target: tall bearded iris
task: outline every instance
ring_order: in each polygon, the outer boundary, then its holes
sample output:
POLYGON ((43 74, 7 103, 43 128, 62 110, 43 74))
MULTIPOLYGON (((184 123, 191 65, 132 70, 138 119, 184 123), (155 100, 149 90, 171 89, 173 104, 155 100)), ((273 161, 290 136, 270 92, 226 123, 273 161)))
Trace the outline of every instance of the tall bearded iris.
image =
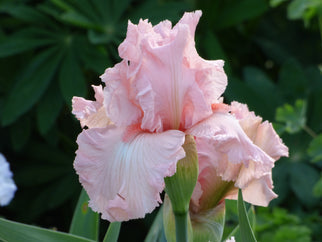
MULTIPOLYGON (((244 164, 245 170, 251 164, 256 164, 257 178, 268 174, 275 160, 270 156, 247 136, 235 114, 229 111, 220 98, 227 86, 227 78, 223 69, 223 60, 211 61, 202 59, 196 51, 194 39, 195 29, 201 15, 201 11, 185 13, 181 20, 172 28, 171 22, 164 21, 153 27, 147 20, 140 20, 137 26, 129 22, 126 38, 119 47, 119 55, 123 60, 112 68, 108 68, 101 77, 106 87, 94 86, 96 102, 77 97, 73 97, 73 112, 80 121, 83 128, 87 126, 77 138, 78 147, 74 166, 79 176, 80 181, 90 197, 89 206, 95 211, 102 213, 102 218, 111 221, 123 221, 143 217, 161 203, 160 194, 164 188, 164 178, 175 174, 177 162, 186 156, 183 147, 186 133, 193 135, 197 141, 198 156, 209 155, 215 156, 208 162, 215 163, 214 167, 220 167, 221 162, 235 164, 244 164)), ((201 196, 202 188, 194 196, 201 196)), ((217 172, 218 176, 225 175, 217 172)), ((234 176, 232 181, 236 181, 234 176)))

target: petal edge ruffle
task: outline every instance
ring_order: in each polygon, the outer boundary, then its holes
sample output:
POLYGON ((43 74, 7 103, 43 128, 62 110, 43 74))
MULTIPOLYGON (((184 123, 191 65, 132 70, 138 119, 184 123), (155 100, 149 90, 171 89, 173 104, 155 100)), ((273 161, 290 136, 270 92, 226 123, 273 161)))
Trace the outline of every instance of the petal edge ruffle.
POLYGON ((182 131, 172 130, 157 134, 145 133, 139 130, 129 138, 123 139, 126 135, 126 129, 112 127, 101 129, 92 129, 84 130, 79 136, 77 140, 79 147, 76 153, 76 158, 74 163, 74 167, 82 184, 87 192, 90 198, 89 206, 95 211, 102 213, 102 218, 111 221, 125 221, 136 218, 142 218, 147 213, 151 212, 161 201, 159 193, 164 189, 164 177, 174 175, 176 168, 176 163, 186 155, 182 147, 185 135, 182 131))

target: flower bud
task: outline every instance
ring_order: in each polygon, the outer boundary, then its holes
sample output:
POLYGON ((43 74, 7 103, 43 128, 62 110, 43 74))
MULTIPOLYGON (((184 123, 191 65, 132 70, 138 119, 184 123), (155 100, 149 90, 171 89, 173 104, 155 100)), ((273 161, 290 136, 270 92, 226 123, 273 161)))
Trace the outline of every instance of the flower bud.
POLYGON ((183 145, 186 155, 183 159, 179 160, 177 164, 177 168, 176 172, 173 176, 165 178, 165 183, 166 185, 165 190, 170 199, 174 214, 183 214, 188 212, 189 208, 190 199, 197 181, 198 175, 198 157, 197 153, 196 144, 193 136, 189 135, 185 135, 185 142, 183 145))
POLYGON ((222 238, 224 226, 225 218, 225 203, 224 201, 212 209, 201 211, 197 213, 190 211, 190 215, 193 231, 193 241, 205 241, 220 242, 222 238))

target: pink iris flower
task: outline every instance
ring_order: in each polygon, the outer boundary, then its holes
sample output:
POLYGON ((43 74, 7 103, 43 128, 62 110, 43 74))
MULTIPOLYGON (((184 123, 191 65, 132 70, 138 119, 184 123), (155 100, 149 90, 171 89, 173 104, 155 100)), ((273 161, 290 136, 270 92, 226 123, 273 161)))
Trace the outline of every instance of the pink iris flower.
MULTIPOLYGON (((102 218, 111 221, 126 221, 130 219, 141 218, 155 209, 161 202, 160 194, 164 188, 164 178, 173 175, 176 171, 176 163, 186 156, 182 147, 187 133, 195 136, 202 175, 205 170, 213 171, 224 180, 234 181, 237 187, 256 186, 251 183, 255 178, 260 183, 257 188, 263 186, 271 192, 270 172, 275 160, 282 153, 277 151, 276 156, 271 156, 269 144, 259 138, 254 141, 251 136, 252 124, 243 120, 245 106, 232 105, 233 109, 228 110, 221 97, 227 85, 227 78, 224 72, 222 60, 210 61, 201 58, 195 48, 194 35, 202 11, 195 11, 184 15, 174 27, 166 20, 153 27, 147 20, 140 20, 137 26, 129 22, 126 38, 118 49, 122 61, 111 68, 107 69, 101 77, 106 87, 94 86, 96 101, 89 101, 79 97, 73 97, 73 112, 80 121, 82 127, 86 127, 78 137, 77 142, 79 147, 77 151, 74 166, 80 181, 90 197, 89 205, 93 210, 102 213, 102 218), (237 170, 244 169, 240 176, 237 170), (248 168, 251 174, 247 174, 248 168)), ((205 184, 200 177, 194 196, 197 204, 202 193, 207 193, 205 184)), ((258 204, 267 204, 272 197, 260 197, 258 204)), ((266 122, 264 126, 255 132, 265 132, 266 122)), ((269 132, 273 132, 269 127, 269 132)))
POLYGON ((262 118, 249 111, 247 105, 236 102, 232 102, 232 104, 214 112, 213 116, 209 119, 208 123, 204 121, 187 131, 196 136, 196 142, 198 151, 199 169, 198 181, 193 193, 190 206, 190 210, 195 213, 213 208, 226 199, 238 200, 238 188, 242 189, 244 200, 252 204, 260 206, 268 206, 269 202, 278 196, 273 191, 272 173, 271 172, 275 161, 282 156, 288 156, 288 149, 273 129, 272 124, 266 121, 262 123, 262 118))

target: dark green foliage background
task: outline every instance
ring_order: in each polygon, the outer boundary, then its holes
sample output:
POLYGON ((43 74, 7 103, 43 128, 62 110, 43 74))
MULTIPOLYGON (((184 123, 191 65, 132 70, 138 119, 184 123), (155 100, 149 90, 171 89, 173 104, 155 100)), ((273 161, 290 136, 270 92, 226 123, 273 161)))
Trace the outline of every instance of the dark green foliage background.
MULTIPOLYGON (((290 157, 279 160, 273 171, 275 190, 279 197, 270 203, 269 208, 256 208, 256 224, 255 233, 259 241, 318 241, 322 236, 322 180, 321 176, 322 160, 322 102, 322 84, 321 71, 322 59, 320 31, 322 27, 322 5, 319 1, 295 0, 290 1, 276 0, 202 0, 169 1, 162 0, 0 0, 0 152, 4 154, 10 163, 18 189, 14 199, 8 207, 1 208, 0 215, 9 219, 49 228, 54 227, 62 231, 68 231, 72 216, 81 188, 72 166, 77 146, 75 141, 82 128, 71 113, 71 97, 80 96, 92 99, 93 95, 90 86, 100 84, 99 75, 119 61, 117 47, 125 37, 128 18, 135 24, 141 18, 147 18, 154 24, 165 19, 177 22, 185 11, 201 9, 203 14, 196 33, 197 50, 204 59, 224 59, 229 82, 225 95, 226 103, 235 100, 245 103, 260 116, 272 122, 290 150, 290 157)), ((119 241, 143 241, 155 213, 143 219, 123 223, 119 241)), ((228 202, 226 236, 237 221, 234 202, 228 202)), ((102 222, 103 235, 107 224, 102 222)))

